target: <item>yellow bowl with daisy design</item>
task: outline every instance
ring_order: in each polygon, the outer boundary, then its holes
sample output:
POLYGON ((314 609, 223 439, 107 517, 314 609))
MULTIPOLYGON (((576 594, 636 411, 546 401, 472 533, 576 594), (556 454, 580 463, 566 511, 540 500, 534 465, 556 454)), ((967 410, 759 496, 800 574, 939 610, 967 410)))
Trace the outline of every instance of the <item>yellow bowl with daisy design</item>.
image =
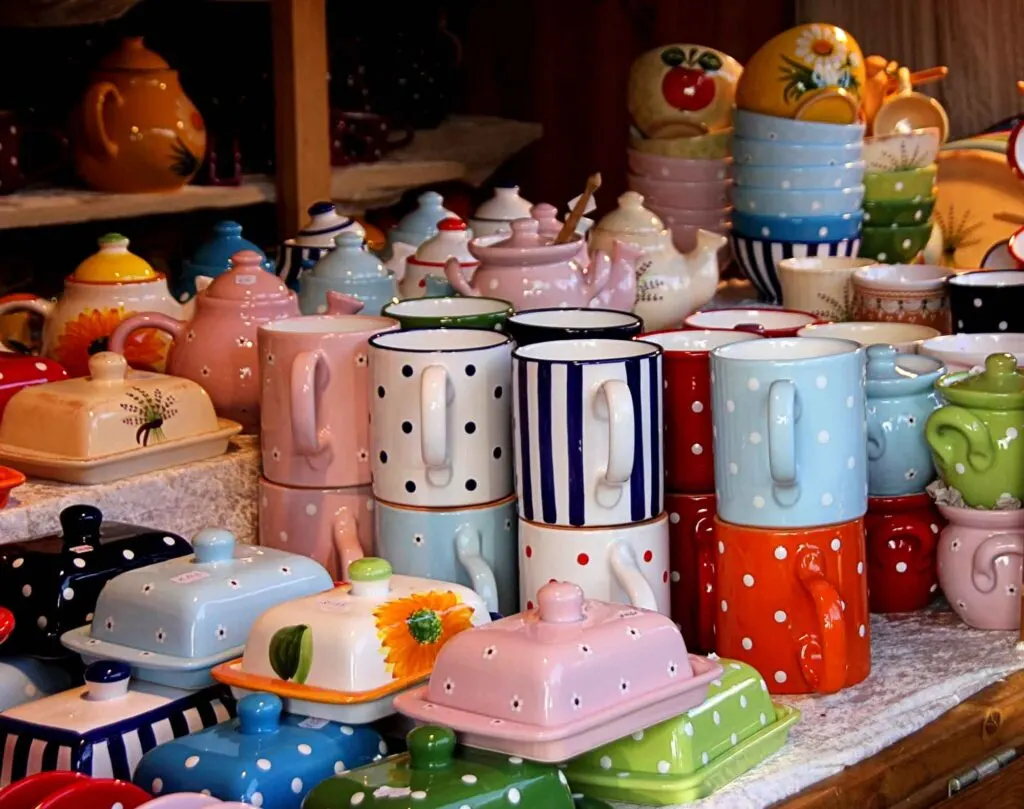
POLYGON ((851 35, 839 27, 824 23, 810 23, 795 27, 771 39, 756 52, 747 63, 737 83, 736 104, 738 109, 799 120, 848 125, 858 120, 866 75, 862 51, 851 35))

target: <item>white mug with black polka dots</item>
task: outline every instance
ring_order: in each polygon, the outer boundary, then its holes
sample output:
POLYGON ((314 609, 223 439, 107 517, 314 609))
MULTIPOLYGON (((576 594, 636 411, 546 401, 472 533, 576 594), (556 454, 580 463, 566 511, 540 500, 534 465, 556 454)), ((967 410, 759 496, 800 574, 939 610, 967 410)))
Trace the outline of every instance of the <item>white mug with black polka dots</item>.
POLYGON ((376 498, 400 505, 432 508, 475 505, 500 500, 513 492, 511 449, 511 338, 499 332, 467 329, 426 329, 380 334, 370 339, 373 492, 376 498))

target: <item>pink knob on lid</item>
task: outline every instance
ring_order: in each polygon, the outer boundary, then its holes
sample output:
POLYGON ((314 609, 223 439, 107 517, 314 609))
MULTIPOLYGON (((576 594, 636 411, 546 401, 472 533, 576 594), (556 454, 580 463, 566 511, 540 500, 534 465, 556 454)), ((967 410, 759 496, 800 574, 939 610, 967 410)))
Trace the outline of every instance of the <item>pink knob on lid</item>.
POLYGON ((231 255, 231 264, 234 269, 242 269, 261 270, 263 259, 258 252, 250 250, 242 250, 231 255))
POLYGON ((567 582, 549 582, 540 589, 538 593, 539 612, 541 621, 549 623, 567 623, 578 622, 584 619, 583 608, 584 594, 582 589, 577 585, 567 582))

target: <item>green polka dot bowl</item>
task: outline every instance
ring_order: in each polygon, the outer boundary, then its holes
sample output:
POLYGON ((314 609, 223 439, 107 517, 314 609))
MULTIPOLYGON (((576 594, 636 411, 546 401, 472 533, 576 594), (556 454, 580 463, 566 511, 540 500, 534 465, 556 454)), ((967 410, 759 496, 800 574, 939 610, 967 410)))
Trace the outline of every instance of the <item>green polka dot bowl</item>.
POLYGON ((881 228, 923 225, 930 222, 936 199, 933 195, 919 200, 901 201, 864 201, 863 206, 863 224, 868 227, 881 228))
POLYGON ((882 263, 893 264, 910 264, 927 244, 932 232, 932 222, 921 225, 898 227, 863 227, 861 233, 861 244, 858 255, 863 258, 872 258, 882 263))
POLYGON ((933 164, 928 166, 897 171, 879 172, 865 172, 863 180, 865 191, 865 201, 916 201, 933 197, 937 172, 937 166, 933 164))

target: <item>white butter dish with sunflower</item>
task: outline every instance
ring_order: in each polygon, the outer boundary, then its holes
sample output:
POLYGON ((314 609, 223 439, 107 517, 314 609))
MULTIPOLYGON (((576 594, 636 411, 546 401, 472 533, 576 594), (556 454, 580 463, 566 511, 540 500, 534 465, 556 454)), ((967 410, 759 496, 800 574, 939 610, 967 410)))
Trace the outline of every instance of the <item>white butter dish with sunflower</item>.
POLYGON ((231 687, 237 699, 253 692, 270 692, 282 698, 286 712, 352 724, 368 723, 393 714, 392 700, 397 694, 422 683, 430 674, 441 648, 456 635, 492 620, 483 599, 470 588, 437 580, 393 574, 391 564, 380 558, 363 558, 350 564, 349 582, 325 593, 289 601, 265 612, 253 625, 242 657, 214 668, 213 678, 231 687))

